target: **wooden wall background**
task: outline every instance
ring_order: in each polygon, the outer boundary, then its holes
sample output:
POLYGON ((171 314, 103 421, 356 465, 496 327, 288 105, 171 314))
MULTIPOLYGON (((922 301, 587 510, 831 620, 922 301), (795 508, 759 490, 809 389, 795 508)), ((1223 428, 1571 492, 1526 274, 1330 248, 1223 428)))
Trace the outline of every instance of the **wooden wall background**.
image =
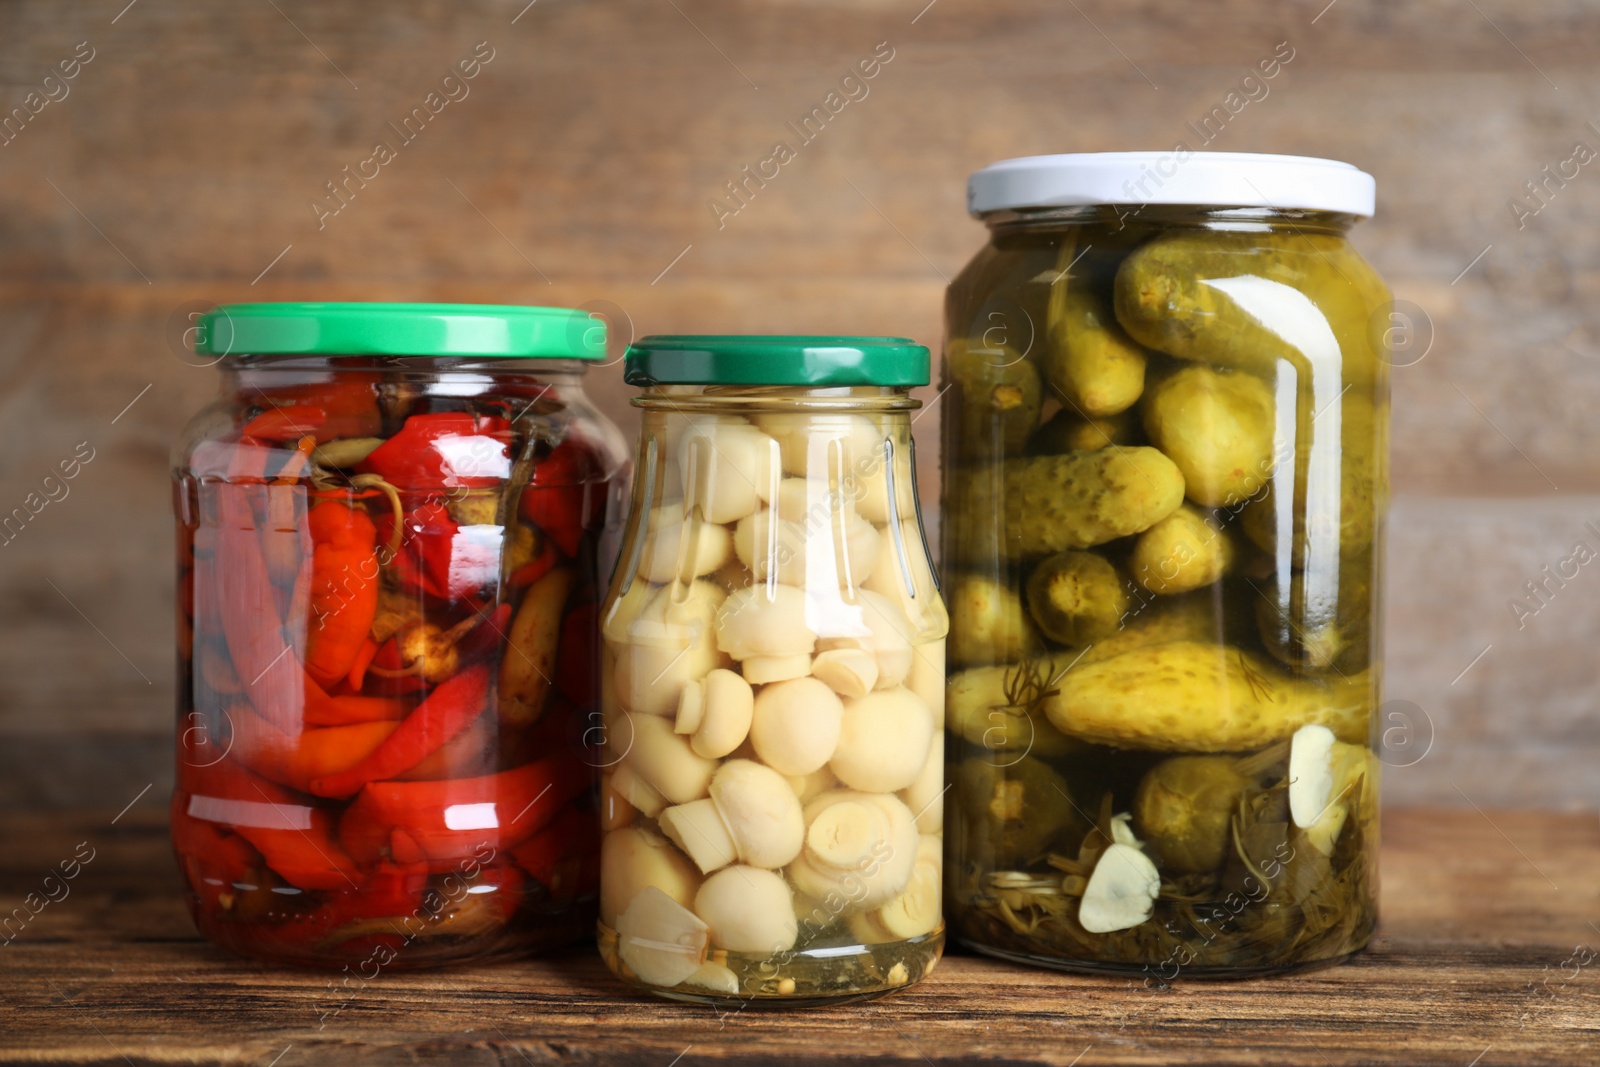
MULTIPOLYGON (((1208 147, 1321 155, 1354 161, 1378 176, 1381 210, 1356 241, 1419 313, 1427 357, 1395 372, 1394 479, 1388 620, 1389 694, 1416 733, 1398 734, 1388 797, 1403 802, 1593 806, 1600 798, 1600 716, 1595 715, 1600 564, 1580 568, 1521 629, 1508 603, 1582 542, 1600 548, 1600 163, 1586 165, 1519 229, 1508 203, 1582 144, 1600 151, 1600 4, 1568 0, 1211 0, 1000 0, 686 0, 309 3, 304 0, 100 0, 71 4, 0 2, 0 102, 8 114, 85 40, 94 56, 0 153, 0 512, 18 504, 83 441, 95 458, 0 554, 0 802, 7 806, 121 805, 151 782, 154 805, 169 779, 172 605, 167 450, 179 428, 215 391, 215 373, 182 358, 174 326, 190 308, 240 299, 429 299, 611 306, 640 331, 803 331, 907 334, 937 344, 943 286, 985 238, 964 212, 964 176, 993 159, 1038 152, 1170 147, 1284 40, 1295 57, 1208 147), (708 203, 745 164, 755 164, 880 41, 895 52, 869 89, 720 230, 708 203), (494 55, 470 87, 320 230, 310 204, 482 42, 494 55)), ((632 428, 615 367, 594 381, 611 414, 632 428)), ((917 425, 928 472, 937 446, 937 408, 917 425)))

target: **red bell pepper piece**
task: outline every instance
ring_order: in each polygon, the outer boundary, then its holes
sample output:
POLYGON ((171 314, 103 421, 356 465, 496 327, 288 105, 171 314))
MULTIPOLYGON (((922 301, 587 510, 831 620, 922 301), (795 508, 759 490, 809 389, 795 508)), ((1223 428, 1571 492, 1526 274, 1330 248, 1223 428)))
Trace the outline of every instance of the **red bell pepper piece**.
POLYGON ((578 554, 585 531, 597 525, 602 515, 606 496, 605 472, 595 452, 578 437, 569 437, 536 464, 519 501, 519 514, 543 530, 570 559, 578 554))
POLYGON ((203 767, 180 763, 178 787, 189 794, 184 811, 189 817, 225 826, 249 842, 263 857, 267 865, 288 883, 302 889, 336 889, 360 885, 365 876, 333 837, 333 819, 326 810, 304 804, 286 788, 255 775, 230 757, 203 767))
POLYGON ((276 388, 269 394, 257 394, 260 404, 267 409, 247 422, 242 432, 257 439, 285 441, 311 434, 321 439, 376 436, 380 432, 382 420, 374 382, 347 377, 334 381, 276 388))
POLYGON ((305 665, 309 674, 323 685, 334 685, 350 671, 366 640, 378 607, 377 528, 365 511, 337 501, 323 501, 310 508, 307 519, 313 546, 313 574, 309 598, 310 620, 305 665))
POLYGON ((491 672, 486 664, 465 669, 438 685, 384 741, 354 766, 311 782, 312 791, 323 796, 349 796, 367 783, 390 778, 415 766, 466 727, 485 710, 491 672))
POLYGON ((545 887, 553 901, 561 901, 598 891, 599 844, 595 828, 596 813, 586 808, 568 806, 559 813, 549 825, 525 841, 509 849, 509 855, 518 866, 545 887))
MULTIPOLYGON (((262 777, 304 792, 315 792, 314 783, 348 769, 367 757, 399 727, 397 722, 379 720, 339 726, 308 728, 293 736, 285 734, 242 705, 229 712, 233 727, 233 746, 229 753, 262 777)), ((356 789, 344 794, 318 794, 328 796, 353 795, 356 789)))
POLYGON ((259 855, 243 838, 223 830, 217 824, 190 817, 182 793, 175 793, 171 807, 171 821, 173 845, 192 891, 203 899, 206 905, 213 910, 225 910, 224 897, 233 894, 235 885, 254 882, 252 872, 261 861, 259 855))
POLYGON ((398 489, 428 491, 459 487, 480 488, 494 486, 509 476, 511 464, 509 449, 511 422, 498 416, 477 416, 464 412, 421 413, 408 417, 401 430, 372 452, 356 468, 359 472, 376 474, 398 489))
POLYGON ((485 777, 429 782, 374 782, 366 786, 340 822, 340 837, 345 849, 370 864, 387 852, 398 861, 426 860, 434 871, 448 870, 486 845, 501 851, 525 841, 551 822, 559 811, 592 787, 593 769, 570 757, 555 756, 485 777))
MULTIPOLYGON (((442 600, 461 600, 498 581, 503 532, 496 526, 463 525, 453 520, 444 504, 429 502, 415 507, 405 515, 402 525, 402 548, 391 565, 402 586, 442 600)), ((391 515, 382 525, 381 534, 387 536, 394 520, 391 515)))

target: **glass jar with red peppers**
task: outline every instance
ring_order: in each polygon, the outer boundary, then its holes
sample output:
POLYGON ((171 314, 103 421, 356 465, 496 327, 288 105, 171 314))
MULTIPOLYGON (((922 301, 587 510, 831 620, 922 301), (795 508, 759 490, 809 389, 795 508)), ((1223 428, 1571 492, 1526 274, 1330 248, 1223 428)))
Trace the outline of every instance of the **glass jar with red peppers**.
POLYGON ((218 946, 277 962, 374 970, 431 966, 549 948, 589 935, 594 920, 598 870, 596 766, 585 736, 598 717, 598 606, 612 561, 628 461, 620 435, 583 393, 584 363, 604 358, 604 325, 580 310, 455 305, 294 303, 221 306, 203 317, 196 350, 218 357, 222 396, 192 422, 173 451, 179 563, 177 776, 172 806, 173 838, 196 925, 218 946))

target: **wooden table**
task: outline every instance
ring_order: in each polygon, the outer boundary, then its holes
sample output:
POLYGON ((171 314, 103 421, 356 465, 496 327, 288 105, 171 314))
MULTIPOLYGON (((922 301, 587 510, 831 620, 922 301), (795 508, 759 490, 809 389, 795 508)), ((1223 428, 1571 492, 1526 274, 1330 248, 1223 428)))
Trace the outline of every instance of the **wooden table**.
POLYGON ((588 947, 552 959, 428 974, 383 974, 350 994, 331 990, 329 977, 232 959, 198 939, 183 909, 158 804, 152 795, 123 815, 7 816, 0 851, 0 903, 9 908, 47 888, 56 896, 0 947, 0 1062, 305 1064, 309 1063, 590 1064, 692 1067, 695 1063, 846 1064, 1371 1064, 1600 1064, 1600 823, 1593 814, 1405 810, 1389 813, 1384 822, 1383 923, 1372 949, 1350 964, 1287 978, 1234 983, 1179 983, 1168 989, 1026 969, 961 954, 948 958, 930 980, 895 997, 864 1005, 781 1013, 749 1011, 732 1015, 634 997, 614 982, 588 947), (93 854, 71 883, 44 882, 62 861, 93 854))

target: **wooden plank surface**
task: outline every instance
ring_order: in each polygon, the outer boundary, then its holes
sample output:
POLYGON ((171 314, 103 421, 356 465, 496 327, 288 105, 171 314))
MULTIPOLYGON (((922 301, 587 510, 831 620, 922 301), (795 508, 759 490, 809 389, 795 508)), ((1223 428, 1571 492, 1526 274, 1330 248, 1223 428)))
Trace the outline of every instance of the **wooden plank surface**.
POLYGON ((1372 948, 1345 965, 1283 978, 1149 988, 1132 980, 1081 977, 1023 968, 968 955, 949 956, 930 979, 894 997, 863 1005, 801 1011, 720 1013, 632 996, 613 980, 588 945, 545 960, 418 974, 386 973, 343 990, 333 976, 264 966, 226 956, 198 939, 179 901, 158 798, 146 794, 113 826, 109 814, 40 816, 14 820, 0 856, 0 902, 11 908, 86 841, 93 854, 60 902, 49 904, 0 951, 0 1062, 311 1064, 315 1063, 586 1064, 662 1067, 702 1064, 1187 1064, 1428 1065, 1594 1064, 1600 1042, 1600 824, 1593 816, 1403 809, 1385 815, 1381 930, 1372 948))

